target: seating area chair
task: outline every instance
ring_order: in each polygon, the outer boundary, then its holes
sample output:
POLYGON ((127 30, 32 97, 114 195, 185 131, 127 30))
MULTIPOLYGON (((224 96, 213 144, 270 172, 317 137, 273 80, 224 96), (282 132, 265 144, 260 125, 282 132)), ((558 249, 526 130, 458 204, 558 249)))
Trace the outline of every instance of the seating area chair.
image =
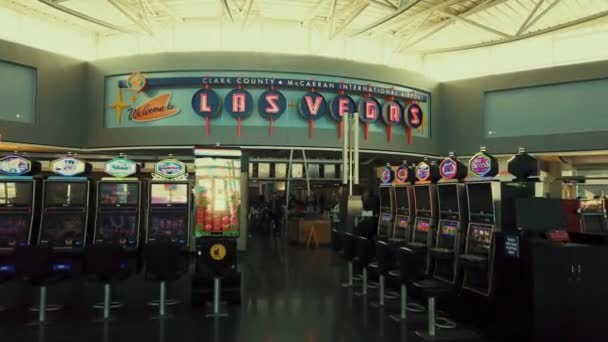
POLYGON ((161 241, 147 244, 144 249, 145 273, 146 279, 154 280, 159 282, 159 317, 162 318, 166 316, 166 286, 167 282, 174 281, 180 278, 183 273, 181 265, 180 250, 176 244, 170 242, 161 241))
POLYGON ((426 267, 425 262, 426 256, 408 247, 400 247, 397 251, 397 258, 399 265, 399 269, 397 270, 389 271, 389 275, 398 279, 400 284, 400 296, 401 302, 400 311, 400 315, 391 315, 391 318, 396 321, 399 321, 407 319, 407 311, 416 312, 423 312, 424 308, 418 304, 408 303, 408 287, 414 282, 425 279, 425 271, 426 267))
POLYGON ((365 237, 361 236, 357 236, 355 242, 355 246, 356 254, 361 266, 362 274, 362 287, 360 292, 355 293, 356 296, 366 296, 368 288, 368 266, 373 260, 375 256, 375 250, 373 241, 365 237))
POLYGON ((53 253, 51 248, 47 246, 24 246, 15 249, 15 268, 17 276, 23 280, 38 288, 39 294, 39 304, 37 308, 33 308, 34 311, 38 311, 38 319, 37 324, 45 324, 47 311, 52 311, 59 310, 61 306, 55 305, 47 305, 47 287, 59 281, 53 270, 53 253))
POLYGON ((344 233, 342 241, 343 247, 343 255, 347 262, 348 267, 348 271, 347 282, 342 284, 342 287, 349 288, 353 287, 353 270, 354 268, 353 263, 356 257, 355 241, 355 237, 352 233, 344 233))
POLYGON ((112 283, 121 278, 124 266, 124 258, 125 254, 124 250, 121 246, 113 244, 95 244, 86 247, 85 252, 85 271, 89 278, 104 285, 104 297, 102 305, 96 304, 94 308, 103 308, 103 319, 107 321, 110 317, 110 310, 122 307, 122 303, 116 301, 112 301, 111 292, 112 283))
POLYGON ((393 251, 393 247, 385 241, 380 240, 376 242, 375 246, 376 248, 376 261, 370 263, 369 266, 371 270, 375 271, 378 276, 379 284, 379 295, 378 300, 371 303, 371 307, 382 307, 385 303, 385 299, 394 299, 398 298, 398 295, 394 293, 386 293, 386 278, 388 275, 389 271, 396 269, 396 264, 393 251))
POLYGON ((432 278, 414 282, 413 285, 421 290, 428 303, 427 309, 428 315, 428 326, 426 332, 417 331, 416 334, 425 339, 436 339, 436 327, 447 329, 452 329, 456 328, 456 324, 452 321, 444 317, 436 317, 436 300, 440 298, 444 298, 451 295, 453 292, 453 286, 450 284, 434 278, 432 278))

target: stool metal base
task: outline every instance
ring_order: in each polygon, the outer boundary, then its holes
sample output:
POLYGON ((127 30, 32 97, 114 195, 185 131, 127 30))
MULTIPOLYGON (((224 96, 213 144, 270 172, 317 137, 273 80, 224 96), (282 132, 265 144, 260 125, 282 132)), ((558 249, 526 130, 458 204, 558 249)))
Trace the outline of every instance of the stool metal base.
MULTIPOLYGON (((119 301, 112 301, 110 304, 110 309, 115 309, 122 308, 124 305, 125 304, 119 301)), ((92 307, 95 309, 104 309, 104 303, 102 302, 97 302, 99 303, 95 303, 92 307)))
POLYGON ((457 325, 455 322, 444 317, 436 317, 435 322, 435 326, 440 328, 447 329, 453 329, 457 327, 457 325))
MULTIPOLYGON (((181 301, 175 298, 169 298, 165 300, 165 304, 166 306, 170 306, 177 305, 181 303, 181 301)), ((160 300, 158 299, 153 299, 155 300, 151 300, 146 303, 149 306, 156 307, 160 306, 160 300)))
MULTIPOLYGON (((50 304, 46 306, 46 311, 49 312, 58 311, 62 309, 63 309, 63 305, 55 304, 50 304)), ((35 312, 39 312, 40 310, 39 306, 33 306, 29 308, 30 311, 35 312)))
POLYGON ((221 297, 221 278, 215 276, 213 282, 214 286, 213 299, 213 303, 212 312, 207 313, 205 317, 227 317, 228 314, 222 306, 221 297))

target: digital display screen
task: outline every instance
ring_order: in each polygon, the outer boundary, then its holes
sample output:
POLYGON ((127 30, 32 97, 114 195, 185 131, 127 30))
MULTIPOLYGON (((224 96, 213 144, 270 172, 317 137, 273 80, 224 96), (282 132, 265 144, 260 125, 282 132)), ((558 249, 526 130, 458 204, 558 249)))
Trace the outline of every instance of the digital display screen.
POLYGON ((428 232, 430 229, 430 221, 428 220, 420 220, 420 218, 417 222, 417 228, 416 226, 417 231, 424 232, 428 232))
POLYGON ((409 207, 408 192, 406 187, 395 187, 396 209, 397 213, 400 214, 409 214, 409 207))
POLYGON ((138 238, 137 214, 133 213, 104 213, 106 214, 100 213, 97 222, 95 234, 95 243, 100 243, 117 244, 128 247, 136 247, 138 238))
POLYGON ((467 184, 467 191, 469 202, 469 209, 470 213, 477 214, 483 213, 484 214, 494 214, 493 204, 492 191, 490 183, 478 183, 476 184, 467 184))
POLYGON ((187 204, 189 196, 187 184, 174 184, 167 183, 163 184, 151 184, 151 204, 187 204))
POLYGON ((457 232, 457 222, 445 221, 443 223, 442 221, 441 232, 442 234, 448 236, 455 236, 457 232))
POLYGON ((492 231, 492 226, 472 225, 470 227, 472 235, 472 239, 485 245, 489 248, 490 243, 491 245, 492 231))
POLYGON ((415 191, 416 209, 431 210, 430 189, 428 186, 415 186, 415 191))
POLYGON ((382 212, 383 211, 388 212, 392 211, 392 204, 393 206, 392 197, 392 192, 390 187, 379 187, 380 202, 382 212))
POLYGON ((407 228, 408 224, 408 220, 407 217, 399 217, 398 223, 398 227, 401 228, 407 228))
POLYGON ((99 192, 98 196, 99 204, 104 205, 137 205, 139 202, 139 183, 129 182, 131 183, 109 182, 99 182, 99 192))
POLYGON ((26 245, 28 240, 31 220, 31 216, 24 214, 0 214, 0 248, 9 248, 26 245))
POLYGON ((0 205, 14 205, 21 206, 32 205, 32 201, 33 183, 29 182, 0 182, 0 205))
POLYGON ((40 235, 40 244, 44 245, 48 245, 52 247, 82 247, 84 239, 85 221, 85 215, 81 214, 51 214, 44 217, 40 235))
POLYGON ((87 188, 88 184, 85 182, 59 182, 54 181, 45 183, 45 197, 47 206, 82 206, 86 205, 87 197, 87 188))
POLYGON ((188 221, 187 214, 183 214, 168 213, 164 214, 154 214, 150 219, 148 229, 148 241, 168 241, 179 244, 186 245, 188 238, 188 221))
POLYGON ((517 227, 528 230, 541 231, 545 231, 553 229, 561 229, 565 227, 564 214, 562 207, 562 199, 534 198, 530 199, 517 199, 515 203, 516 215, 516 221, 517 227))
POLYGON ((438 192, 439 206, 441 211, 457 212, 459 211, 458 204, 458 199, 457 186, 453 184, 448 185, 438 185, 438 192))

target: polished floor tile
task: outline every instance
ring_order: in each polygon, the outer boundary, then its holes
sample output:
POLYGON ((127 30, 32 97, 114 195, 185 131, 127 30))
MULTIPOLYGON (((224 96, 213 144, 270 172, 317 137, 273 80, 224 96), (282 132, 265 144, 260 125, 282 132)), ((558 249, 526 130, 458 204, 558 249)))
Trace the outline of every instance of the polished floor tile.
MULTIPOLYGON (((63 342, 124 341, 229 342, 233 341, 258 342, 360 342, 383 341, 421 341, 414 331, 425 329, 427 317, 410 315, 410 319, 403 323, 395 323, 387 316, 398 312, 398 302, 391 302, 383 309, 374 309, 367 304, 373 298, 374 290, 370 290, 370 298, 355 297, 352 290, 339 287, 345 275, 345 262, 327 248, 309 249, 289 245, 280 241, 267 238, 251 239, 248 252, 240 256, 240 267, 243 273, 242 303, 240 307, 228 307, 229 317, 213 319, 205 317, 205 309, 191 308, 188 304, 188 278, 172 290, 185 304, 170 308, 171 317, 163 320, 153 319, 154 312, 143 303, 130 305, 119 312, 114 312, 114 319, 106 323, 94 321, 96 313, 84 305, 49 314, 50 323, 42 328, 25 326, 26 321, 34 317, 23 310, 14 309, 0 314, 0 340, 4 342, 44 341, 63 342)), ((122 296, 139 298, 145 295, 130 292, 147 283, 133 278, 122 296)), ((153 287, 149 295, 154 295, 154 284, 146 284, 153 287)))

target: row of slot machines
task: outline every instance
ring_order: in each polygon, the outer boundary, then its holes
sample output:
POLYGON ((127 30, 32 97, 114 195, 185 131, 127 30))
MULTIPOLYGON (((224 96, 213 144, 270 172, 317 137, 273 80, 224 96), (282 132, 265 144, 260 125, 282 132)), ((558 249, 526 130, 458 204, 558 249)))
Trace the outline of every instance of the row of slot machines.
POLYGON ((31 244, 46 245, 58 251, 77 251, 89 243, 119 244, 128 250, 138 250, 141 242, 170 241, 186 251, 190 243, 191 189, 185 164, 175 159, 166 159, 155 164, 155 170, 145 190, 142 180, 138 176, 139 168, 137 163, 122 156, 106 162, 104 166, 105 177, 95 181, 90 178, 91 164, 70 155, 55 160, 50 163, 51 175, 45 178, 40 175, 40 163, 16 154, 0 158, 0 251, 9 252, 17 247, 31 244))
POLYGON ((426 273, 450 283, 462 282, 463 288, 484 296, 492 295, 494 288, 494 269, 498 235, 502 231, 516 230, 515 213, 515 199, 534 198, 537 192, 539 169, 538 161, 522 149, 509 160, 508 172, 516 178, 511 181, 499 181, 496 177, 499 173, 497 160, 483 148, 466 165, 452 155, 438 163, 426 159, 416 165, 402 164, 395 169, 388 164, 381 172, 379 189, 380 205, 377 234, 377 238, 399 246, 406 246, 420 254, 426 255, 426 273))

